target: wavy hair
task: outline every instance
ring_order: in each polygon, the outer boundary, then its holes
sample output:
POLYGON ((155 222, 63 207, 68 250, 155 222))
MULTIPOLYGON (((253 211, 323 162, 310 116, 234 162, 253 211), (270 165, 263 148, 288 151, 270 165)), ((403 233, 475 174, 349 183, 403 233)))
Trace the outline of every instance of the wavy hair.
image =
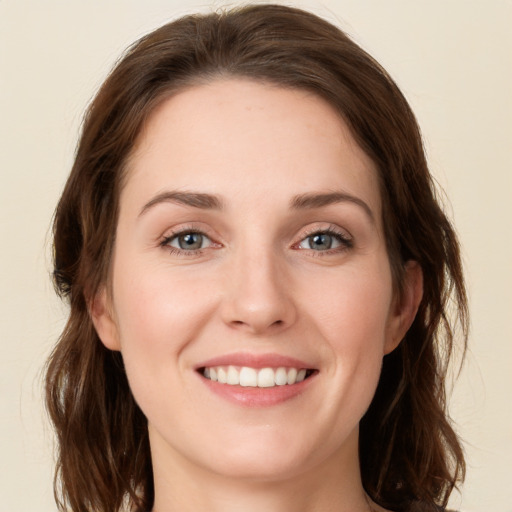
POLYGON ((133 44, 111 72, 86 112, 74 164, 55 212, 53 228, 54 250, 54 281, 57 292, 70 303, 69 320, 46 366, 46 402, 57 436, 58 456, 54 488, 59 510, 106 512, 129 510, 149 511, 153 506, 154 490, 146 419, 131 395, 120 354, 106 349, 97 337, 88 310, 88 300, 108 281, 125 166, 145 121, 161 101, 192 85, 209 82, 220 77, 239 77, 309 91, 326 100, 344 118, 357 142, 377 166, 383 206, 383 223, 395 287, 400 292, 406 261, 416 260, 424 274, 424 296, 412 326, 398 348, 384 358, 382 373, 376 394, 360 425, 360 463, 364 488, 375 502, 395 511, 406 511, 419 502, 429 510, 446 505, 449 494, 465 474, 463 451, 447 415, 445 381, 458 323, 464 348, 467 337, 467 303, 458 243, 453 228, 440 207, 426 161, 419 128, 408 103, 386 71, 342 31, 313 14, 294 8, 275 5, 253 5, 205 15, 189 15, 165 25, 133 44))

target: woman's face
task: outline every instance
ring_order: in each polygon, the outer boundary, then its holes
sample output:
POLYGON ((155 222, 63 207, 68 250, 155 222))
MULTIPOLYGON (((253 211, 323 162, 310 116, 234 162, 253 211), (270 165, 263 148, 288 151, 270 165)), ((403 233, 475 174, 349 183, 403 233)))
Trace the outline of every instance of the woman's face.
POLYGON ((190 88, 165 101, 151 116, 129 161, 127 181, 122 193, 112 273, 112 294, 100 293, 93 307, 93 320, 105 346, 122 352, 131 389, 148 422, 155 467, 178 467, 257 479, 278 479, 332 465, 357 465, 357 425, 371 402, 379 377, 383 356, 397 345, 412 319, 413 311, 395 300, 381 217, 381 205, 375 167, 355 142, 345 124, 328 104, 307 92, 233 79, 190 88))

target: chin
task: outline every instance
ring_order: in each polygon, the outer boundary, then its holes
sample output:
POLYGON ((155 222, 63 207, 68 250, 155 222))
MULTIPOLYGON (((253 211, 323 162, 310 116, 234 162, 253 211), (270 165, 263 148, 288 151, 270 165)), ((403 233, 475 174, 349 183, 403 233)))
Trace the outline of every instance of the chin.
POLYGON ((294 478, 307 470, 301 457, 290 457, 278 451, 271 453, 261 449, 257 454, 255 449, 252 453, 248 453, 228 455, 221 463, 212 468, 214 472, 225 477, 236 480, 255 483, 262 482, 280 482, 294 478))
MULTIPOLYGON (((319 438, 314 442, 312 432, 300 431, 292 432, 284 426, 275 430, 269 425, 259 427, 259 431, 248 433, 241 439, 240 435, 231 437, 231 441, 219 442, 219 449, 210 454, 206 463, 213 472, 232 479, 243 480, 249 482, 282 482, 312 471, 316 471, 331 457, 336 458, 343 453, 344 449, 336 449, 336 445, 339 440, 319 438)), ((354 456, 357 458, 357 447, 354 456)), ((357 434, 355 445, 357 446, 357 434)))

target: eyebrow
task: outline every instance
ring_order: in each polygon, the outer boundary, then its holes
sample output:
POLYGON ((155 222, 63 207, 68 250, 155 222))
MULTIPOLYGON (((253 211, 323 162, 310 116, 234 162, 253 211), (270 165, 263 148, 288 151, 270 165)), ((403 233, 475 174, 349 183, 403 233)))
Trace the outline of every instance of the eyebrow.
MULTIPOLYGON (((154 197, 144 205, 139 214, 141 216, 150 209, 156 205, 163 203, 175 203, 202 209, 208 209, 219 210, 223 209, 223 201, 217 196, 211 194, 196 192, 164 191, 154 197)), ((375 222, 375 218, 371 209, 366 202, 359 198, 350 194, 343 192, 330 192, 328 193, 306 193, 293 197, 290 203, 290 208, 294 210, 313 209, 327 206, 338 203, 350 202, 362 208, 372 222, 375 222)))
POLYGON ((292 209, 298 210, 319 208, 338 203, 343 203, 347 202, 352 203, 362 208, 373 223, 375 223, 375 217, 372 210, 366 202, 359 198, 350 194, 343 192, 330 192, 328 193, 308 193, 295 196, 292 200, 290 205, 292 209))
POLYGON ((139 214, 141 216, 157 204, 166 203, 175 203, 202 209, 209 209, 220 210, 223 208, 222 201, 216 196, 210 194, 195 192, 165 191, 157 195, 144 205, 139 214))

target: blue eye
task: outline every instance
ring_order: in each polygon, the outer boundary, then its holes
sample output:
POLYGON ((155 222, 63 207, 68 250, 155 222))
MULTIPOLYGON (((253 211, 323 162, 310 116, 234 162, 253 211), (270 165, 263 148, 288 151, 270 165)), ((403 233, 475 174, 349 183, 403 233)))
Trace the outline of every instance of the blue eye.
POLYGON ((343 247, 347 248, 352 246, 352 241, 348 238, 339 233, 328 231, 319 231, 308 236, 301 241, 298 247, 302 249, 308 249, 321 252, 322 251, 326 251, 343 247))
POLYGON ((310 249, 319 250, 326 250, 331 249, 333 245, 336 241, 333 236, 325 233, 318 233, 307 238, 308 244, 310 249))
POLYGON ((164 240, 163 245, 169 246, 178 249, 185 251, 191 251, 203 249, 211 245, 211 240, 205 235, 201 233, 197 232, 184 232, 179 234, 168 237, 164 240))

